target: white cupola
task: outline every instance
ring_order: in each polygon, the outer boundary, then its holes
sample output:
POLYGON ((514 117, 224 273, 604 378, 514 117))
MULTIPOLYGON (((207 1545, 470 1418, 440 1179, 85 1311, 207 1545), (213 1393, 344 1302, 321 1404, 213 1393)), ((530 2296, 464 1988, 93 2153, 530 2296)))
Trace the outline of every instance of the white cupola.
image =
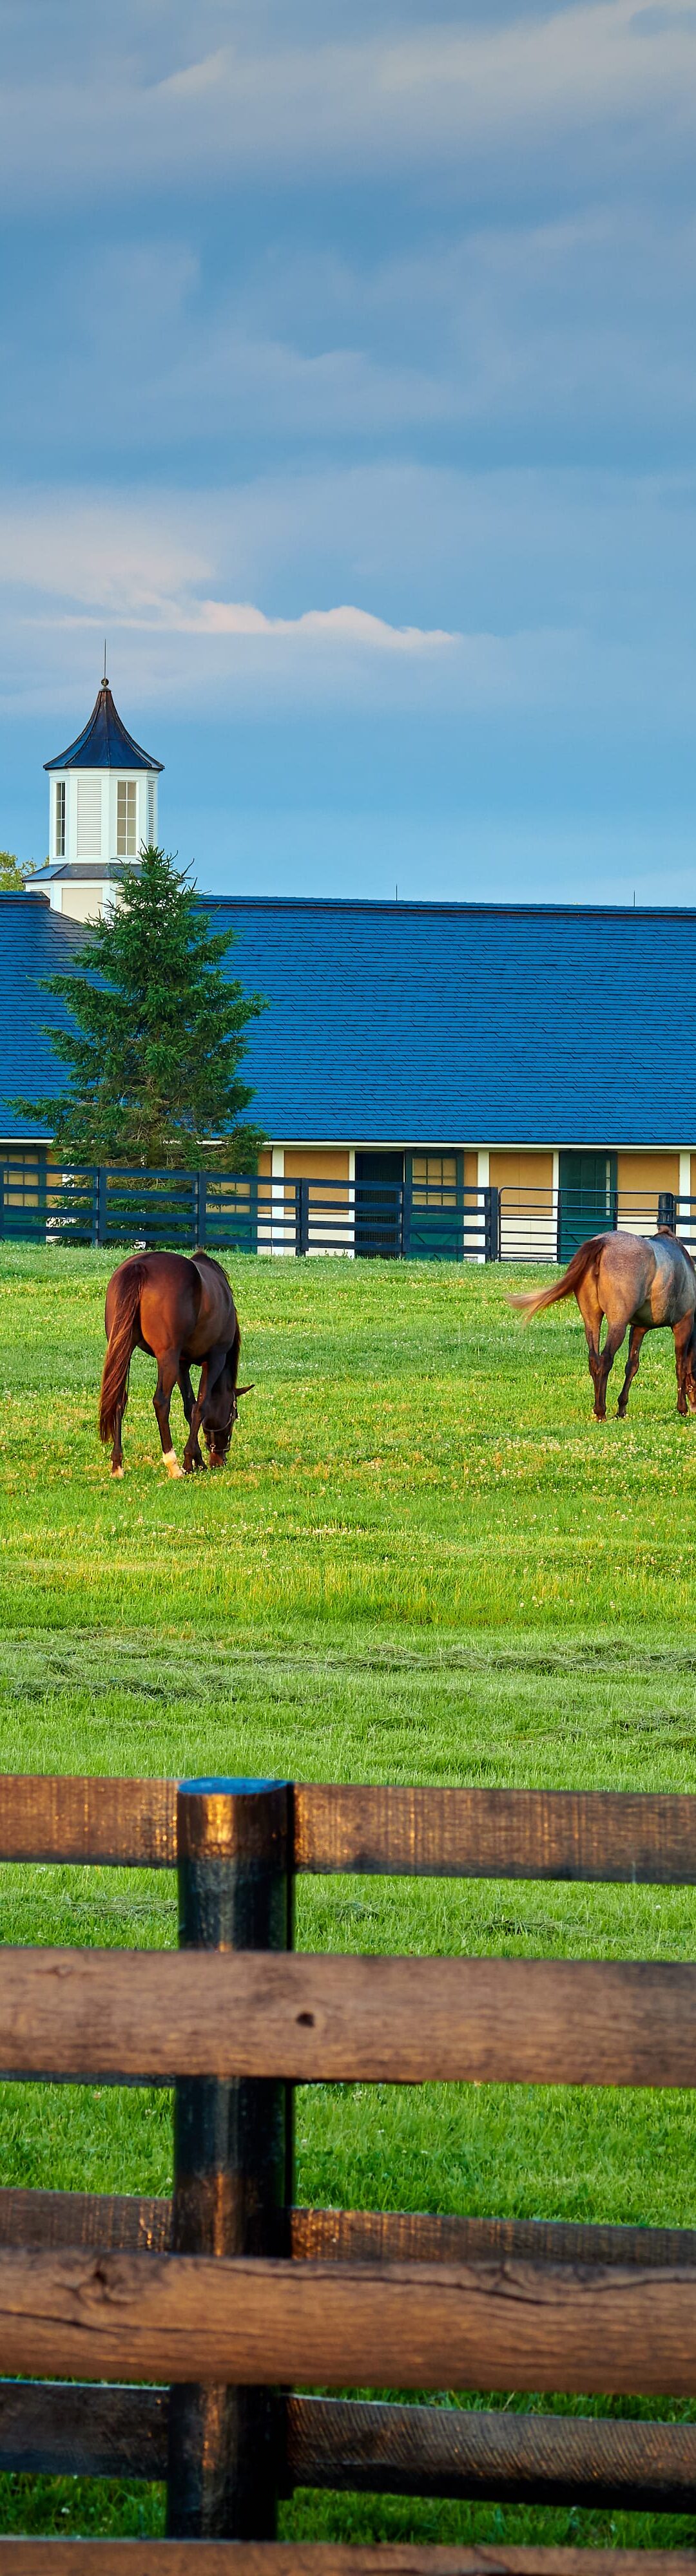
POLYGON ((82 733, 63 754, 44 764, 49 777, 49 861, 30 880, 32 890, 47 892, 53 908, 83 921, 101 914, 119 901, 123 865, 137 863, 141 848, 157 843, 157 782, 163 766, 136 743, 120 720, 105 673, 90 719, 82 733))

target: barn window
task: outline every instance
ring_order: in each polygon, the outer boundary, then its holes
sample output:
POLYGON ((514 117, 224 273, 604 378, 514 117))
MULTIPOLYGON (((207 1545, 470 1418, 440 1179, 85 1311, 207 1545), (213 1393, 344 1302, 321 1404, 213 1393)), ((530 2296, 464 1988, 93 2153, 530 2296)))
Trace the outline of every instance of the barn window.
POLYGON ((117 784, 117 857, 134 857, 136 853, 136 805, 137 783, 129 780, 119 780, 117 784))
POLYGON ((66 790, 64 781, 57 781, 55 795, 55 827, 54 850, 56 859, 62 859, 65 855, 65 834, 66 790))
POLYGON ((456 1198, 458 1178, 458 1159, 456 1155, 431 1154, 414 1155, 412 1161, 413 1206, 445 1207, 451 1206, 456 1198))

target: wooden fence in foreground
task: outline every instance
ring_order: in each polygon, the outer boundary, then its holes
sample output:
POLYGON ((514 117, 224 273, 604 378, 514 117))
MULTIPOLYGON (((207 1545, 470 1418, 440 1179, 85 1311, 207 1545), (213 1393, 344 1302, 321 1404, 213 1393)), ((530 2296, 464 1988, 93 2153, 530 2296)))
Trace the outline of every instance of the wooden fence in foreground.
POLYGON ((9 2377, 0 2382, 0 2470, 166 2480, 169 2542, 0 2541, 0 2571, 56 2569, 161 2576, 354 2576, 354 2571, 571 2576, 611 2569, 696 2568, 693 2555, 504 2548, 346 2550, 274 2543, 277 2500, 296 2486, 696 2513, 696 2426, 302 2394, 293 2384, 696 2398, 696 2231, 296 2208, 292 2189, 292 2089, 295 2082, 455 2080, 696 2087, 696 1966, 673 1963, 302 1956, 291 1951, 292 1883, 300 1870, 696 1885, 696 1797, 220 1783, 9 1777, 0 1778, 0 1860, 178 1867, 181 1948, 175 1953, 4 1949, 0 1954, 0 2067, 4 2078, 158 2083, 174 2086, 173 2201, 0 2189, 0 2347, 9 2377))

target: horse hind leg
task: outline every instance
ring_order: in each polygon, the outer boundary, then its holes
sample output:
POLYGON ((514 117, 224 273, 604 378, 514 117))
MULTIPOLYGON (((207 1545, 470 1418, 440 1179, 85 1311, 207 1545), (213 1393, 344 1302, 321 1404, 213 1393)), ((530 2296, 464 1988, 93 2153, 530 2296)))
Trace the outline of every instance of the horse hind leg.
POLYGON ((618 1401, 617 1412, 620 1419, 625 1417, 631 1384, 638 1371, 640 1363, 640 1351, 646 1328, 634 1323, 631 1328, 625 1377, 618 1401))
POLYGON ((111 1461, 111 1473, 113 1477, 123 1478, 124 1472, 121 1434, 122 1420, 121 1412, 117 1411, 115 1416, 114 1433, 111 1461))
POLYGON ((625 1322, 608 1325, 606 1337, 595 1378, 595 1415, 598 1420, 604 1420, 606 1416, 606 1393, 608 1378, 614 1359, 624 1337, 626 1327, 625 1322))
POLYGON ((600 1333, 603 1316, 603 1309, 600 1303, 594 1278, 590 1272, 581 1283, 577 1295, 577 1301, 584 1325, 588 1354, 588 1365, 595 1393, 595 1414, 597 1411, 598 1391, 601 1381, 600 1333))

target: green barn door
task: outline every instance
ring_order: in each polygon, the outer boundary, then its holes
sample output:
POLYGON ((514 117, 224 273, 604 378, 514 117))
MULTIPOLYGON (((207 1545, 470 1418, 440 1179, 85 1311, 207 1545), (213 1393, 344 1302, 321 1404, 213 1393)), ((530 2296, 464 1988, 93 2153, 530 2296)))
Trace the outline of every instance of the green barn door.
POLYGON ((617 1187, 617 1155, 591 1151, 579 1152, 566 1151, 559 1154, 558 1258, 565 1266, 578 1247, 587 1237, 613 1229, 615 1222, 615 1199, 617 1187))

